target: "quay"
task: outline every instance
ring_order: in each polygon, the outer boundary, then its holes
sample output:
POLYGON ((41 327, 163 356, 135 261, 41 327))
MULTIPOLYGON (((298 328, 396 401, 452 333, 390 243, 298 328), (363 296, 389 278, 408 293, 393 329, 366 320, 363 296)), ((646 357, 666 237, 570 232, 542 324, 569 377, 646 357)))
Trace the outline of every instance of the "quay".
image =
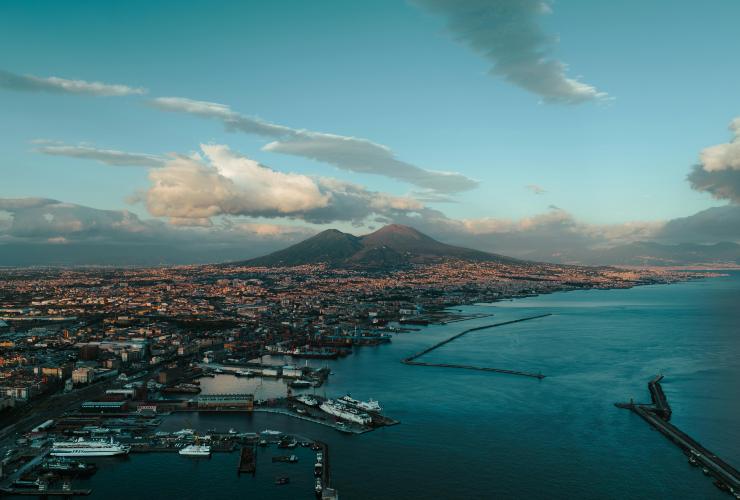
POLYGON ((254 475, 256 470, 256 466, 255 455, 253 446, 245 446, 241 449, 238 468, 238 474, 245 473, 250 473, 254 475))
POLYGON ((720 489, 733 494, 738 498, 740 491, 740 472, 668 421, 672 413, 660 383, 664 376, 660 375, 652 379, 648 385, 652 400, 652 404, 640 404, 633 401, 626 403, 616 403, 615 406, 633 411, 684 451, 689 457, 689 464, 703 467, 706 474, 714 477, 716 486, 720 489))
POLYGON ((451 342, 471 332, 537 319, 546 317, 551 315, 551 312, 539 315, 533 316, 471 328, 463 331, 418 352, 409 357, 405 358, 401 361, 403 364, 419 366, 426 366, 465 369, 492 372, 530 377, 540 379, 540 380, 546 377, 540 373, 535 374, 528 372, 513 370, 488 367, 480 367, 469 365, 463 365, 443 363, 430 363, 414 361, 422 356, 451 342))

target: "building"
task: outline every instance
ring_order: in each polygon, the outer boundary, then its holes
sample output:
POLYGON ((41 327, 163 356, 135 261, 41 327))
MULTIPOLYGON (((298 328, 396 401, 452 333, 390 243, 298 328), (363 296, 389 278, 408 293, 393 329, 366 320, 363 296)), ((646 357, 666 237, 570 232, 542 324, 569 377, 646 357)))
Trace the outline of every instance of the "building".
POLYGON ((76 368, 72 373, 72 380, 73 384, 78 385, 83 384, 87 384, 93 381, 94 377, 94 369, 87 367, 76 368))
POLYGON ((127 401, 88 401, 81 404, 81 411, 91 413, 121 413, 127 410, 127 401))
POLYGON ((233 410, 237 409, 249 411, 252 411, 254 406, 254 396, 251 394, 209 394, 198 396, 196 400, 198 409, 214 409, 233 410))

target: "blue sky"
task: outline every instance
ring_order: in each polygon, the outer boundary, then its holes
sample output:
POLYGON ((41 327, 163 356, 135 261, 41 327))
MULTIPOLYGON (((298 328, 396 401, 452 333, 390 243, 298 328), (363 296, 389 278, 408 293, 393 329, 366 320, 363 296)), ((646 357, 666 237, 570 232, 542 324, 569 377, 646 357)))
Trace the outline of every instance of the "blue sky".
MULTIPOLYGON (((488 71, 494 64, 447 27, 449 4, 436 11, 429 1, 378 0, 373 2, 305 1, 243 2, 5 2, 0 17, 0 44, 5 48, 1 70, 14 74, 101 82, 147 88, 147 94, 109 97, 49 92, 25 92, 0 88, 1 198, 46 197, 99 209, 130 210, 142 218, 156 217, 144 202, 130 203, 132 194, 146 192, 151 185, 147 168, 103 165, 86 159, 39 154, 33 140, 44 139, 113 150, 160 155, 197 151, 202 143, 220 144, 276 170, 354 182, 372 191, 419 198, 418 187, 386 176, 346 171, 316 160, 265 151, 266 137, 225 131, 221 122, 185 113, 166 113, 146 103, 152 98, 172 96, 224 104, 237 113, 289 127, 361 138, 392 148, 397 158, 424 169, 457 172, 480 183, 477 188, 450 194, 451 203, 423 202, 454 220, 495 219, 517 220, 546 213, 556 206, 584 224, 618 224, 630 221, 665 221, 728 203, 692 188, 686 178, 704 147, 729 141, 728 123, 740 114, 737 96, 740 4, 733 0, 700 3, 684 1, 624 2, 559 1, 550 4, 551 14, 535 17, 544 35, 553 37, 548 56, 567 65, 566 74, 610 96, 576 104, 544 104, 541 96, 488 71), (538 185, 546 192, 537 195, 525 186, 538 185)), ((241 213, 240 218, 309 224, 299 217, 256 217, 241 213)), ((321 225, 350 227, 346 220, 321 225)), ((507 2, 495 0, 490 9, 507 2)))

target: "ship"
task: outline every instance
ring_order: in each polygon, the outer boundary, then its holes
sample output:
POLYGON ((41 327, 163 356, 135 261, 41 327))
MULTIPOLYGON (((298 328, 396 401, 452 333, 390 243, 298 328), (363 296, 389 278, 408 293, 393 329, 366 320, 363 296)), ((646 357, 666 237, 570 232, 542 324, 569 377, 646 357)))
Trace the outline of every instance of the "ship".
POLYGON ((318 400, 308 395, 301 395, 296 397, 296 400, 308 406, 318 406, 318 400))
POLYGON ((130 450, 130 446, 121 444, 112 440, 109 441, 99 440, 88 440, 81 438, 74 441, 54 441, 50 455, 54 457, 69 457, 88 456, 92 457, 101 456, 109 456, 124 455, 128 454, 130 450))
POLYGON ((365 413, 360 412, 358 409, 348 406, 337 401, 327 400, 319 406, 323 411, 340 419, 364 425, 369 424, 372 420, 370 416, 365 413))
POLYGON ((349 394, 338 399, 340 402, 347 405, 358 409, 364 411, 379 413, 383 410, 379 403, 371 398, 367 402, 354 399, 352 399, 349 394))
POLYGON ((198 457, 210 457, 211 453, 211 447, 207 445, 193 444, 180 449, 178 453, 183 456, 198 457))
POLYGON ((338 350, 322 349, 304 349, 296 348, 285 353, 295 358, 325 359, 336 359, 339 355, 338 350))

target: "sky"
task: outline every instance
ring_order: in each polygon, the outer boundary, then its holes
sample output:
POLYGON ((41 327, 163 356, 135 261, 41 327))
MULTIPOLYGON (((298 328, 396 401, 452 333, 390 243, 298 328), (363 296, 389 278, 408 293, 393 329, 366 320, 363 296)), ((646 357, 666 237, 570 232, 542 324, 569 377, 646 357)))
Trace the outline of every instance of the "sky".
POLYGON ((409 223, 442 239, 521 254, 533 245, 554 256, 566 243, 596 248, 644 240, 705 243, 740 240, 740 139, 740 102, 738 96, 740 38, 737 33, 740 5, 736 0, 624 2, 513 0, 377 0, 372 2, 306 1, 50 2, 4 2, 0 10, 0 45, 4 48, 0 71, 0 245, 116 244, 197 246, 204 236, 249 254, 280 246, 331 226, 360 234, 390 222, 409 223), (714 232, 672 229, 697 220, 714 232))

